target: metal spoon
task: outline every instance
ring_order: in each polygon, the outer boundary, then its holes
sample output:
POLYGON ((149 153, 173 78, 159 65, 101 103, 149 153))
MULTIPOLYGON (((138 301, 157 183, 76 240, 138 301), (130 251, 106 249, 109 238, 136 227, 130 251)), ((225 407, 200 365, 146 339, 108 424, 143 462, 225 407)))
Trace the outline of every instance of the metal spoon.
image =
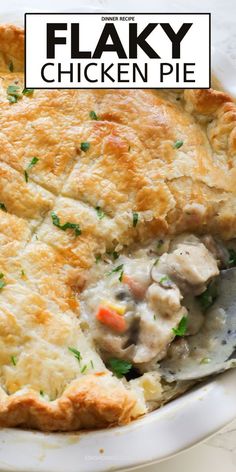
POLYGON ((218 281, 218 295, 215 302, 205 315, 205 321, 201 329, 198 334, 188 337, 187 339, 189 346, 189 354, 187 357, 178 359, 164 359, 160 365, 162 377, 168 382, 189 380, 203 378, 203 377, 218 373, 231 368, 236 367, 236 268, 231 268, 221 272, 218 281))

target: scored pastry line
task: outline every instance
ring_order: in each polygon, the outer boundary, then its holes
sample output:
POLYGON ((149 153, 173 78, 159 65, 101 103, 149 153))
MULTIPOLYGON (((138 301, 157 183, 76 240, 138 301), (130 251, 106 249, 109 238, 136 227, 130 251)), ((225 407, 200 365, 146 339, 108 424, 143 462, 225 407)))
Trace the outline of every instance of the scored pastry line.
MULTIPOLYGON (((54 210, 59 198, 64 197, 62 198, 70 199, 76 203, 80 203, 87 204, 88 208, 95 209, 88 201, 85 202, 82 198, 78 198, 70 197, 63 193, 63 189, 66 185, 70 177, 74 171, 79 162, 80 155, 77 150, 75 154, 71 159, 71 160, 68 164, 68 170, 62 175, 62 179, 60 183, 60 188, 57 194, 50 190, 42 183, 37 182, 33 174, 30 177, 37 187, 44 189, 50 192, 54 199, 52 209, 48 210, 39 222, 32 231, 31 235, 31 239, 27 242, 25 246, 31 242, 33 237, 40 229, 48 215, 54 210)), ((166 184, 171 195, 175 202, 174 194, 172 193, 168 184, 169 180, 170 181, 178 179, 174 177, 169 179, 163 177, 161 180, 166 184)), ((11 166, 8 162, 7 165, 20 175, 21 175, 20 171, 11 166)), ((206 132, 206 137, 210 148, 212 153, 213 153, 212 147, 206 132)), ((52 246, 56 251, 60 250, 48 242, 42 241, 46 244, 52 246)), ((136 135, 136 130, 132 126, 127 127, 133 130, 136 135)), ((207 184, 198 178, 194 180, 198 180, 208 186, 207 184)), ((149 179, 155 184, 156 180, 152 178, 149 179)), ((190 176, 182 175, 181 177, 187 177, 193 180, 190 176)), ((99 107, 97 104, 96 108, 99 114, 99 107)), ((0 162, 6 163, 0 157, 0 162)), ((22 218, 29 222, 30 219, 22 218)), ((170 210, 168 210, 166 217, 167 217, 170 210)), ((89 120, 84 123, 88 123, 91 121, 89 120)), ((198 121, 195 116, 195 121, 198 121)), ((14 215, 18 217, 13 211, 14 215)), ((99 99, 98 102, 102 102, 99 99)), ((122 125, 126 127, 128 125, 122 125)), ((81 123, 81 128, 83 125, 81 123)), ((113 216, 111 219, 115 217, 113 216)))
MULTIPOLYGON (((73 172, 74 172, 75 168, 79 162, 80 155, 77 150, 70 163, 68 172, 66 172, 66 176, 63 174, 64 179, 61 182, 60 190, 57 194, 50 190, 44 185, 36 181, 33 174, 29 177, 35 184, 38 187, 51 193, 51 195, 55 197, 53 202, 53 206, 45 213, 41 220, 38 224, 36 224, 35 228, 31 230, 31 236, 30 240, 26 243, 25 247, 30 243, 37 232, 38 232, 48 216, 55 208, 59 199, 61 198, 70 199, 76 203, 80 203, 87 206, 89 208, 94 210, 94 206, 87 201, 85 201, 81 198, 74 198, 63 194, 63 189, 70 177, 73 172)), ((21 217, 17 215, 13 212, 8 212, 14 215, 18 218, 26 220, 27 222, 31 220, 31 218, 27 218, 21 217)), ((21 176, 21 172, 13 167, 9 162, 7 165, 21 176)), ((47 242, 47 243, 43 241, 44 243, 49 245, 58 250, 58 249, 54 246, 47 242)), ((129 126, 128 127, 136 134, 136 130, 129 126)), ((6 163, 0 156, 0 162, 6 163)), ((108 215, 106 215, 108 218, 113 219, 115 215, 111 217, 108 215)), ((87 123, 91 122, 89 119, 87 123)), ((122 125, 126 127, 126 125, 122 125)))

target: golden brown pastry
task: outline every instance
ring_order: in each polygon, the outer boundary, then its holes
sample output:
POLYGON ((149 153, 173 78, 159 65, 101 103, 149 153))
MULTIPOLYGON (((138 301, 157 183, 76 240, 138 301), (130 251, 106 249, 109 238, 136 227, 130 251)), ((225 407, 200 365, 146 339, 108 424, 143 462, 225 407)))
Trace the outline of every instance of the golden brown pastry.
MULTIPOLYGON (((0 245, 0 279, 3 283, 0 290, 0 425, 30 427, 45 430, 71 430, 100 427, 125 423, 147 411, 146 401, 158 407, 163 401, 160 377, 157 371, 149 366, 140 380, 117 379, 107 367, 107 353, 103 357, 97 346, 101 333, 93 339, 89 334, 88 323, 81 319, 80 294, 90 279, 101 278, 97 262, 101 258, 139 244, 143 247, 155 238, 167 238, 180 233, 192 232, 200 236, 207 233, 223 240, 236 238, 236 108, 232 99, 223 92, 214 90, 161 91, 137 90, 34 90, 31 94, 23 93, 23 30, 11 25, 0 25, 0 245), (18 96, 14 99, 9 91, 11 84, 18 88, 18 96)), ((183 314, 180 308, 181 298, 175 289, 177 313, 172 323, 178 324, 183 314)), ((140 359, 144 339, 138 352, 128 354, 128 360, 140 359)), ((211 273, 205 282, 219 273, 217 267, 211 260, 211 273)), ((148 351, 143 358, 142 365, 150 360, 148 351)), ((154 295, 149 292, 150 303, 154 303, 154 295)), ((167 295, 160 292, 158 296, 160 310, 160 298, 167 295)), ((119 346, 113 352, 119 358, 119 346)), ((87 303, 82 294, 82 308, 87 303)))

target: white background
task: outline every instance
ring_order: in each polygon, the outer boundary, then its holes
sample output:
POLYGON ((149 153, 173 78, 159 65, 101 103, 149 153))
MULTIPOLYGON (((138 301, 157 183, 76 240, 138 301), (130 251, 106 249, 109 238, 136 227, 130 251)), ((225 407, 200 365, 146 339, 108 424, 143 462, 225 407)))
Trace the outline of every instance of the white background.
MULTIPOLYGON (((74 0, 75 8, 80 6, 93 5, 104 9, 104 11, 151 11, 183 11, 193 11, 212 12, 212 32, 213 44, 232 58, 236 66, 236 0, 230 0, 147 0, 92 0, 86 1, 78 0, 74 0)), ((188 451, 180 454, 176 457, 165 461, 154 466, 146 467, 139 469, 140 472, 232 472, 236 472, 236 420, 232 425, 228 426, 225 431, 218 434, 204 443, 195 447, 188 451)), ((5 20, 12 21, 19 17, 19 10, 23 11, 28 7, 30 12, 36 3, 41 5, 41 8, 49 7, 49 0, 42 0, 35 2, 35 0, 0 0, 0 11, 8 11, 7 15, 3 15, 5 20)), ((55 4, 55 11, 66 5, 67 0, 51 0, 50 5, 55 4)))
MULTIPOLYGON (((177 87, 194 88, 209 87, 209 19, 207 15, 134 15, 135 21, 138 25, 138 32, 143 31, 148 24, 153 22, 158 24, 148 37, 147 41, 160 57, 160 59, 150 59, 138 46, 138 59, 119 59, 116 52, 105 52, 99 60, 93 58, 79 60, 71 59, 70 23, 80 23, 80 44, 81 50, 94 52, 105 23, 102 19, 103 15, 42 15, 26 15, 26 88, 71 88, 76 87, 89 88, 93 87, 102 88, 117 88, 122 87, 129 88, 138 87, 148 88, 153 87, 166 88, 177 87), (66 44, 55 45, 55 59, 46 59, 46 33, 47 23, 63 23, 67 24, 67 31, 56 31, 55 36, 59 38, 66 38, 66 44), (180 51, 180 59, 172 59, 172 43, 162 28, 159 23, 169 23, 176 33, 184 23, 192 24, 181 42, 180 51), (86 80, 82 72, 79 84, 75 72, 71 83, 69 74, 63 74, 59 83, 56 71, 59 62, 63 71, 70 71, 70 64, 74 64, 74 73, 77 69, 76 64, 81 62, 81 69, 92 63, 97 65, 90 66, 88 76, 98 81, 92 84, 86 80), (138 73, 135 84, 132 80, 132 66, 135 62, 144 72, 144 63, 148 63, 148 82, 144 82, 138 73), (118 83, 116 72, 118 63, 129 64, 129 69, 125 67, 127 74, 122 75, 122 79, 128 79, 131 83, 118 83), (160 79, 160 63, 172 63, 174 69, 172 73, 163 77, 163 84, 160 79), (114 83, 105 77, 105 82, 101 81, 100 67, 103 62, 107 68, 110 64, 114 64, 108 73, 115 79, 114 83), (196 81, 192 83, 185 83, 183 73, 183 67, 184 63, 189 64, 188 70, 194 73, 188 74, 187 79, 196 81), (41 68, 48 63, 55 64, 47 66, 45 75, 48 80, 54 79, 54 82, 46 83, 41 76, 41 68), (179 78, 176 82, 175 65, 179 64, 179 78)), ((129 49, 129 21, 113 21, 127 56, 129 49)))

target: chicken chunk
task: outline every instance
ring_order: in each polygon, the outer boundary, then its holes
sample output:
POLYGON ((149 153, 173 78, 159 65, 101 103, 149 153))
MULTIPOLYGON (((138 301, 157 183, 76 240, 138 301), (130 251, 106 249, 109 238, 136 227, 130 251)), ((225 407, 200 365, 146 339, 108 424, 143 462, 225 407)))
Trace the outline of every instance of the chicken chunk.
POLYGON ((155 359, 157 361, 165 357, 167 347, 174 337, 169 321, 165 323, 159 320, 154 322, 153 320, 142 317, 140 321, 140 327, 139 338, 134 351, 132 358, 133 364, 140 364, 149 362, 155 359))
POLYGON ((169 317, 173 318, 174 314, 180 310, 181 306, 181 301, 182 297, 178 287, 174 284, 169 288, 163 288, 160 284, 154 283, 148 288, 147 295, 147 301, 152 310, 156 313, 161 314, 162 317, 169 317))
POLYGON ((219 274, 219 271, 216 259, 200 241, 196 244, 184 243, 180 243, 174 251, 170 253, 166 253, 162 255, 157 265, 152 269, 152 276, 153 280, 158 280, 158 273, 168 274, 178 285, 183 292, 188 292, 189 290, 196 295, 201 293, 206 289, 207 285, 211 279, 219 274))
POLYGON ((171 288, 163 288, 158 283, 154 283, 147 289, 146 300, 148 306, 155 315, 151 317, 149 316, 142 316, 140 320, 140 327, 138 340, 133 358, 134 363, 142 363, 149 362, 154 359, 159 360, 165 356, 169 343, 174 339, 173 327, 177 326, 181 319, 187 312, 181 305, 181 299, 182 297, 178 288, 174 283, 171 288))

